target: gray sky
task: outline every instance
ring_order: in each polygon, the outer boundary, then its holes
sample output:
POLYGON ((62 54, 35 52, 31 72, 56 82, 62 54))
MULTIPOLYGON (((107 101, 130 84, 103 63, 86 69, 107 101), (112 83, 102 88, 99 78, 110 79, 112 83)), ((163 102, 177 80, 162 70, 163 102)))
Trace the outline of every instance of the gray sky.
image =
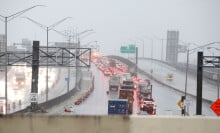
MULTIPOLYGON (((38 4, 46 5, 48 7, 38 7, 29 11, 22 15, 29 17, 43 24, 48 26, 61 19, 68 16, 74 18, 64 22, 55 28, 56 29, 61 31, 73 28, 80 32, 89 29, 94 29, 96 33, 86 37, 87 38, 82 39, 82 43, 86 43, 97 40, 99 45, 101 45, 101 52, 105 54, 118 54, 120 47, 123 43, 133 43, 137 38, 141 38, 145 40, 145 56, 150 58, 150 40, 146 36, 150 37, 154 39, 154 58, 160 59, 161 55, 161 41, 157 40, 155 36, 165 39, 167 30, 180 30, 180 40, 193 43, 200 45, 216 41, 220 41, 220 0, 0 0, 0 14, 4 16, 10 15, 16 12, 32 6, 38 4)), ((11 45, 14 42, 20 42, 22 38, 28 38, 32 40, 40 40, 42 44, 46 44, 46 31, 44 31, 28 20, 18 17, 8 23, 8 40, 11 45)), ((49 42, 60 41, 66 41, 63 37, 51 31, 49 35, 49 42)), ((0 34, 4 33, 4 23, 0 21, 0 34)), ((139 40, 140 55, 142 55, 142 46, 139 40)), ((219 45, 213 45, 220 48, 219 45)))

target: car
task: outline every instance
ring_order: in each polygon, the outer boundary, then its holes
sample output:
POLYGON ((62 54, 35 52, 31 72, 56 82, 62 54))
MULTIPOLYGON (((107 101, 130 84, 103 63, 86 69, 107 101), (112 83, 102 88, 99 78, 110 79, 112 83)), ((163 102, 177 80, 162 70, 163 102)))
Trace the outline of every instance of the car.
POLYGON ((110 76, 111 74, 112 73, 108 70, 106 70, 103 72, 105 76, 110 76))
POLYGON ((74 110, 73 106, 66 106, 68 107, 64 107, 64 112, 73 112, 74 110))
POLYGON ((173 79, 173 74, 169 73, 168 75, 167 73, 167 80, 172 81, 173 79))

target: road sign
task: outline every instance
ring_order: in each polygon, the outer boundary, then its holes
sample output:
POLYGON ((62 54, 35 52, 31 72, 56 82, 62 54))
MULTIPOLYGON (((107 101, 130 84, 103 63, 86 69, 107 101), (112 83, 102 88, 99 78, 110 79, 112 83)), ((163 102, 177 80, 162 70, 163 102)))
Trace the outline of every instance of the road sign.
POLYGON ((181 110, 183 106, 183 104, 181 100, 180 99, 177 104, 180 108, 181 110))
POLYGON ((67 78, 66 76, 65 81, 67 81, 68 83, 69 79, 68 76, 67 78))
POLYGON ((121 46, 120 51, 122 53, 127 53, 128 49, 128 47, 126 46, 121 46))
POLYGON ((215 112, 217 116, 220 116, 220 99, 217 99, 210 107, 213 111, 214 112, 215 112))
POLYGON ((38 94, 36 93, 31 93, 31 103, 37 102, 38 98, 38 94))
POLYGON ((120 51, 122 53, 135 53, 136 51, 136 46, 132 44, 131 45, 125 46, 121 46, 120 51))

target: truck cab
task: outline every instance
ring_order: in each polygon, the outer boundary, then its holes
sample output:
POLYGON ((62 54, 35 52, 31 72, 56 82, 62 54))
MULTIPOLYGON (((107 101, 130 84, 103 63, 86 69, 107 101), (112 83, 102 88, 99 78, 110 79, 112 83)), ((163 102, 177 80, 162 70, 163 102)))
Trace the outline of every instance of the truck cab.
POLYGON ((142 111, 146 111, 148 114, 152 115, 155 115, 156 113, 156 104, 154 100, 145 100, 147 101, 143 101, 140 107, 141 112, 142 111))
POLYGON ((114 76, 110 76, 109 81, 109 89, 110 91, 114 90, 117 91, 120 85, 120 78, 118 76, 112 75, 114 76))

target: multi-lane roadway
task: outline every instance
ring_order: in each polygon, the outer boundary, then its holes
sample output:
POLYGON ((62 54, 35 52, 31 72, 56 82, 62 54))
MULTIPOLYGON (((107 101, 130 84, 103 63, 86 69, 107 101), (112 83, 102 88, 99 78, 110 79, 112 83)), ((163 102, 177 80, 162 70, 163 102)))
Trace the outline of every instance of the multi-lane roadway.
MULTIPOLYGON (((105 92, 108 90, 109 85, 108 84, 109 77, 104 75, 102 72, 93 65, 92 65, 91 69, 93 73, 94 76, 95 74, 95 87, 94 91, 82 104, 78 105, 74 105, 74 102, 69 101, 69 102, 68 106, 72 106, 73 108, 73 112, 69 113, 65 113, 63 109, 65 108, 63 107, 68 105, 64 104, 66 105, 59 105, 62 107, 56 108, 59 109, 60 114, 81 115, 107 115, 108 105, 108 100, 110 96, 105 92)), ((153 98, 155 99, 157 106, 157 115, 181 115, 181 110, 177 103, 180 99, 183 94, 179 92, 162 85, 154 81, 151 81, 151 82, 153 86, 153 98)), ((187 106, 187 112, 191 115, 195 115, 195 98, 188 96, 189 103, 188 101, 187 106)), ((205 115, 212 116, 215 114, 209 109, 210 103, 203 102, 203 114, 205 115)), ((134 99, 135 99, 133 107, 134 112, 133 115, 134 115, 147 114, 145 113, 141 113, 139 112, 139 108, 137 102, 136 96, 134 94, 134 99)), ((150 79, 144 75, 140 74, 137 74, 143 79, 150 79)), ((52 112, 56 109, 55 107, 52 112)), ((57 110, 56 113, 57 115, 57 110)))
MULTIPOLYGON (((8 73, 8 82, 7 86, 8 98, 8 109, 7 113, 12 113, 19 110, 23 109, 30 105, 31 85, 31 68, 29 67, 18 67, 12 66, 8 73), (18 71, 24 72, 25 79, 22 81, 22 85, 19 85, 16 81, 16 76, 15 76, 18 71)), ((48 76, 49 78, 48 86, 49 90, 48 95, 48 100, 52 99, 65 93, 67 93, 67 80, 65 80, 68 76, 66 68, 49 68, 48 76)), ((45 80, 46 74, 46 68, 40 68, 39 71, 38 92, 38 103, 41 103, 46 101, 46 78, 45 80)), ((73 89, 75 86, 75 78, 73 73, 71 70, 70 79, 70 83, 69 90, 73 89)), ((5 92, 4 88, 5 88, 4 78, 1 79, 1 86, 0 97, 4 97, 5 92)), ((0 104, 1 108, 4 107, 4 99, 1 99, 0 104)), ((1 72, 1 75, 3 78, 4 74, 3 76, 1 72)))
MULTIPOLYGON (((64 114, 64 106, 73 106, 73 112, 68 114, 91 115, 107 115, 108 102, 109 96, 106 92, 109 86, 108 83, 109 77, 104 75, 95 65, 92 65, 91 70, 95 78, 95 86, 94 90, 88 98, 82 104, 78 105, 74 105, 74 101, 65 102, 66 104, 60 105, 56 107, 51 110, 47 110, 50 112, 47 114, 52 114, 55 112, 60 114, 64 114)), ((157 115, 181 115, 181 110, 177 104, 177 103, 181 98, 184 94, 178 91, 173 90, 168 87, 164 86, 157 82, 151 80, 153 87, 153 98, 155 99, 157 106, 157 115)), ((142 59, 139 63, 139 68, 149 72, 153 69, 152 75, 157 77, 161 80, 174 86, 178 88, 183 88, 184 84, 184 79, 177 75, 184 75, 175 69, 169 66, 159 64, 150 62, 142 59), (174 75, 174 81, 167 81, 166 77, 171 71, 174 75)), ((51 85, 51 89, 49 95, 50 99, 58 96, 67 92, 67 84, 65 80, 67 76, 67 69, 60 69, 60 72, 56 70, 56 74, 60 76, 55 79, 56 85, 51 85)), ((21 103, 23 108, 30 104, 30 88, 29 82, 26 89, 21 89, 18 91, 14 89, 13 92, 9 92, 9 100, 12 102, 10 98, 12 98, 11 94, 17 97, 21 96, 24 98, 18 98, 23 100, 25 104, 21 103)), ((195 98, 187 95, 187 112, 191 115, 195 115, 195 98)), ((213 116, 215 115, 210 109, 210 102, 203 102, 203 115, 213 116)), ((134 105, 133 109, 134 111, 134 115, 140 114, 138 104, 134 95, 135 102, 134 100, 134 105)), ((39 102, 45 101, 45 95, 43 90, 39 89, 39 102)), ((148 76, 141 74, 137 75, 143 79, 149 79, 152 77, 146 77, 148 76)), ((189 75, 189 92, 191 91, 190 87, 192 81, 189 75)), ((74 81, 76 80, 72 80, 70 88, 73 88, 75 84, 74 81)), ((45 82, 45 78, 39 79, 40 83, 45 82)), ((9 77, 11 77, 10 74, 9 72, 9 77)))

